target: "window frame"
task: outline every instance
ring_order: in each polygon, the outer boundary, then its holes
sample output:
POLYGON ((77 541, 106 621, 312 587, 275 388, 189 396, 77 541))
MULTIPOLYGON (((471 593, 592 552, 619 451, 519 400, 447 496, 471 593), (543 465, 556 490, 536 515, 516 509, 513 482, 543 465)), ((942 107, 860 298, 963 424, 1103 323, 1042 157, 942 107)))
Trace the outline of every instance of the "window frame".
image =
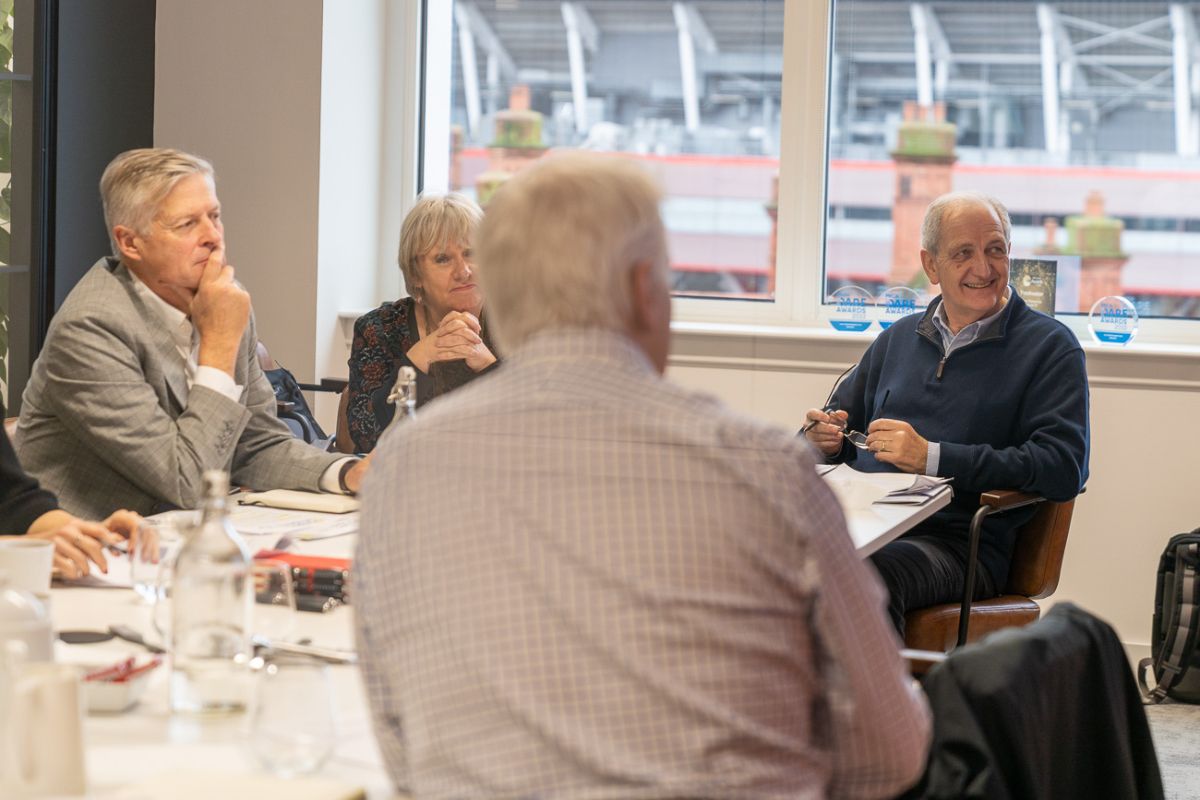
MULTIPOLYGON (((829 71, 833 45, 834 0, 786 0, 784 11, 783 64, 783 101, 780 108, 780 166, 776 252, 775 297, 769 300, 673 297, 673 327, 680 331, 756 335, 825 339, 832 331, 829 322, 833 309, 822 303, 827 215, 829 71)), ((450 49, 437 41, 452 45, 452 4, 422 0, 422 21, 416 36, 424 39, 421 85, 423 103, 419 103, 408 129, 421 134, 421 145, 412 149, 418 162, 410 173, 426 179, 416 190, 445 191, 446 178, 427 179, 432 171, 421 169, 421 163, 438 163, 437 155, 425 162, 430 142, 449 141, 450 49), (426 103, 439 91, 438 114, 426 114, 426 103), (430 66, 430 57, 446 60, 430 66)), ((1200 356, 1200 319, 1141 319, 1138 337, 1123 349, 1130 352, 1149 351, 1166 354, 1200 356)), ((1086 347, 1113 351, 1113 346, 1092 343, 1086 314, 1057 316, 1086 347)), ((839 337, 873 339, 880 329, 873 327, 869 333, 835 333, 839 337)))

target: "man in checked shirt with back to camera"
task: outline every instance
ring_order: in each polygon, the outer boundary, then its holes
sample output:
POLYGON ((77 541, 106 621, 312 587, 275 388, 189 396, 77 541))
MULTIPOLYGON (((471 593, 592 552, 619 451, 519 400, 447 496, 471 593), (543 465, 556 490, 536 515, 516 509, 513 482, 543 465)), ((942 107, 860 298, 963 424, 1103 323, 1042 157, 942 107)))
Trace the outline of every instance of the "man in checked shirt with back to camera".
POLYGON ((359 651, 380 747, 397 788, 417 798, 486 797, 591 798, 797 798, 894 796, 915 781, 924 767, 930 732, 930 712, 904 670, 877 578, 857 556, 834 498, 817 477, 807 444, 663 379, 669 344, 668 258, 657 189, 634 163, 576 154, 551 157, 511 179, 491 201, 477 243, 479 271, 498 341, 508 357, 502 370, 426 407, 417 423, 394 426, 382 439, 365 486, 361 544, 355 563, 359 651))

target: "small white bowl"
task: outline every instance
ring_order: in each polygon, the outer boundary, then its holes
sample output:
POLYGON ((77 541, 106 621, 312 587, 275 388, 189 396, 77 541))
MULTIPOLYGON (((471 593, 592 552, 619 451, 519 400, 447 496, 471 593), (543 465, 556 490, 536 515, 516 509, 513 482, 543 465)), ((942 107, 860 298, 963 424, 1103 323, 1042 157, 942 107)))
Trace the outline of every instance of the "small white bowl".
MULTIPOLYGON (((139 701, 143 694, 155 669, 150 669, 132 676, 122 681, 113 681, 99 680, 83 681, 88 711, 92 713, 121 713, 129 709, 139 701)), ((80 676, 96 670, 89 667, 82 672, 80 676)))

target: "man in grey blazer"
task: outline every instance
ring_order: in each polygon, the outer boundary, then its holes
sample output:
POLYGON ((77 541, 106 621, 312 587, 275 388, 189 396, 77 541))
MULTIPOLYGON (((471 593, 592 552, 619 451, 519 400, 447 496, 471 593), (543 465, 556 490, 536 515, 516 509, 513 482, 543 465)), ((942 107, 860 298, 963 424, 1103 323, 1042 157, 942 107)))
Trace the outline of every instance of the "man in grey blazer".
POLYGON ((195 507, 200 499, 203 471, 216 468, 230 470, 233 483, 259 489, 282 488, 354 493, 368 462, 329 454, 296 440, 275 416, 275 396, 256 359, 256 334, 249 295, 234 279, 234 268, 225 261, 225 242, 211 164, 187 153, 158 148, 126 151, 115 158, 105 170, 100 187, 113 255, 99 260, 76 286, 54 318, 24 394, 18 434, 20 461, 74 513, 101 518, 122 506, 145 514, 169 507, 195 507))

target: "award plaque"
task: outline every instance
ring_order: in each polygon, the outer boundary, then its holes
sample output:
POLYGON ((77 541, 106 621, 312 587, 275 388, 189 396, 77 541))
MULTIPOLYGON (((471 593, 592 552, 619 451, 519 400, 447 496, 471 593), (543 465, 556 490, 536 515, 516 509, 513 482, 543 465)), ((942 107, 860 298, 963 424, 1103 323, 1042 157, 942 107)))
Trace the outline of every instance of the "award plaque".
POLYGON ((1100 343, 1124 345, 1133 340, 1138 330, 1138 314, 1134 306, 1127 298, 1120 296, 1106 296, 1097 301, 1093 306, 1089 315, 1089 330, 1094 339, 1100 343))
POLYGON ((873 306, 873 299, 871 294, 861 287, 852 285, 839 288, 830 295, 830 301, 834 306, 830 322, 835 329, 841 331, 865 331, 871 324, 872 320, 869 311, 873 306))
POLYGON ((1056 303, 1056 280, 1057 262, 1052 259, 1023 258, 1010 260, 1010 283, 1029 307, 1051 316, 1054 315, 1056 303))
POLYGON ((916 312, 918 308, 924 306, 916 292, 908 287, 900 286, 893 286, 882 292, 876 299, 876 305, 879 310, 879 316, 878 321, 881 328, 886 329, 892 324, 902 318, 916 312))

